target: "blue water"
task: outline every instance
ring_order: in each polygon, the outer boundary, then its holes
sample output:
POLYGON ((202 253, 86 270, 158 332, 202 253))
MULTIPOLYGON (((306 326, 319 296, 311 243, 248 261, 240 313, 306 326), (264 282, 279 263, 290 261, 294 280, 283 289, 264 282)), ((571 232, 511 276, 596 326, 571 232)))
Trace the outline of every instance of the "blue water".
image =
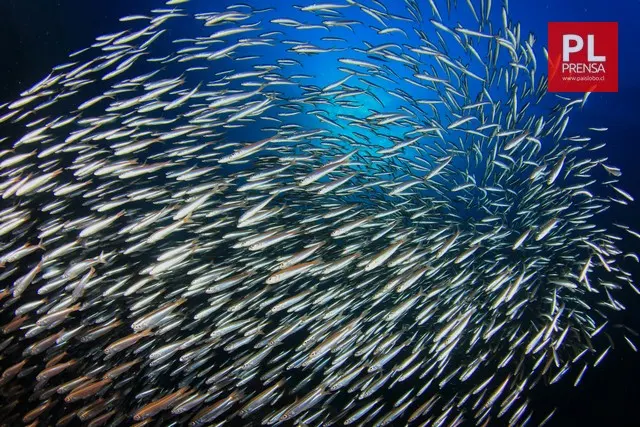
MULTIPOLYGON (((609 131, 603 135, 608 147, 600 153, 609 158, 608 163, 620 167, 623 172, 621 186, 638 198, 640 194, 640 169, 637 165, 640 152, 638 148, 640 81, 640 46, 637 40, 637 21, 640 16, 640 1, 584 1, 574 0, 539 2, 510 1, 510 19, 521 24, 524 39, 531 31, 536 38, 539 73, 547 71, 540 48, 546 45, 547 25, 549 21, 617 21, 619 25, 619 93, 595 93, 590 96, 584 108, 571 116, 570 130, 577 132, 588 127, 608 127, 609 131)), ((151 0, 66 0, 46 1, 4 0, 0 3, 0 50, 3 58, 0 69, 0 103, 16 98, 18 94, 46 75, 53 66, 66 62, 69 53, 91 45, 97 35, 119 31, 129 24, 117 22, 122 15, 146 14, 149 9, 164 7, 163 2, 151 0)), ((561 426, 580 425, 637 425, 634 420, 635 410, 640 394, 640 386, 636 380, 640 375, 640 358, 621 343, 599 368, 589 371, 580 388, 574 390, 568 380, 556 386, 539 388, 535 392, 533 406, 542 412, 556 404, 563 408, 552 424, 561 426)), ((328 59, 342 57, 341 52, 326 55, 297 57, 304 65, 294 73, 314 75, 313 85, 326 85, 342 78, 344 74, 328 64, 328 59)), ((640 209, 636 203, 626 207, 613 206, 605 219, 627 224, 640 231, 640 209)), ((640 330, 639 297, 629 292, 622 300, 629 309, 617 320, 640 330)), ((331 36, 344 37, 361 47, 363 42, 380 43, 371 29, 354 32, 345 29, 332 32, 331 36)), ((444 19, 449 23, 472 24, 473 18, 464 0, 459 0, 458 9, 462 14, 447 18, 444 2, 437 2, 444 19)), ((220 10, 227 5, 239 2, 210 0, 193 0, 190 9, 199 11, 220 10)), ((295 40, 321 45, 317 38, 328 34, 317 31, 297 32, 295 40)), ((247 61, 243 64, 223 59, 218 65, 221 71, 233 66, 238 73, 256 63, 247 61)), ((373 89, 389 111, 402 103, 382 91, 373 89)), ((244 0, 259 8, 301 2, 244 0)), ((390 12, 405 15, 403 1, 387 0, 390 12)), ((191 28, 179 28, 172 37, 204 35, 191 28)), ((390 146, 389 142, 379 136, 369 134, 371 145, 390 146)), ((373 99, 367 98, 363 110, 379 111, 380 107, 373 99)), ((500 2, 494 0, 493 15, 499 20, 500 2)), ((430 16, 428 1, 420 1, 425 15, 430 16)), ((283 58, 294 56, 284 52, 292 46, 279 47, 283 58)), ((408 24, 402 26, 412 39, 416 39, 408 24)), ((270 29, 265 15, 261 33, 270 29)), ((323 106, 330 119, 335 112, 323 106)), ((268 64, 270 58, 264 57, 257 63, 268 64)), ((296 20, 299 16, 288 15, 284 17, 296 20)), ((406 91, 412 87, 405 84, 402 89, 406 91)), ((279 50, 269 48, 270 55, 279 50)), ((403 69, 396 63, 393 70, 403 69)), ((434 35, 431 27, 424 30, 434 35)), ((633 274, 640 278, 640 269, 633 274)))

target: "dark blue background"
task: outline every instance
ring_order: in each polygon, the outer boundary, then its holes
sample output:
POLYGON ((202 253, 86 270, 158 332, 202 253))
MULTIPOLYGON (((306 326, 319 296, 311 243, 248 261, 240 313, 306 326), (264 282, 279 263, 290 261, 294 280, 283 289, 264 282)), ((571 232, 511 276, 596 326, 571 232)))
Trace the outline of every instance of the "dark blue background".
MULTIPOLYGON (((163 7, 163 2, 158 0, 0 0, 0 103, 16 98, 20 92, 45 76, 53 66, 66 62, 69 53, 86 47, 92 43, 97 35, 113 32, 119 28, 117 21, 123 15, 147 13, 150 8, 163 7)), ((534 31, 540 45, 546 45, 547 22, 552 21, 617 21, 619 25, 619 93, 592 94, 582 112, 571 117, 572 124, 576 129, 606 125, 610 129, 606 135, 608 163, 623 169, 622 187, 640 199, 640 168, 638 164, 640 120, 640 48, 637 22, 640 17, 640 0, 611 0, 607 2, 592 0, 562 0, 547 2, 510 0, 511 19, 521 23, 524 35, 534 31)), ((579 389, 571 387, 576 373, 559 384, 549 387, 539 387, 534 391, 532 406, 539 418, 556 404, 561 408, 550 425, 568 426, 640 426, 640 418, 636 409, 640 404, 640 355, 632 353, 625 343, 620 342, 597 369, 589 369, 579 389)), ((640 331, 640 297, 627 291, 621 299, 628 308, 619 320, 640 331)), ((627 224, 640 231, 640 210, 637 204, 622 209, 617 207, 607 214, 610 220, 627 224)), ((636 249, 640 248, 640 241, 631 241, 636 249)), ((212 10, 219 1, 211 0, 212 10)), ((500 7, 499 1, 494 0, 494 7, 500 7)), ((639 269, 633 273, 640 278, 639 269)))

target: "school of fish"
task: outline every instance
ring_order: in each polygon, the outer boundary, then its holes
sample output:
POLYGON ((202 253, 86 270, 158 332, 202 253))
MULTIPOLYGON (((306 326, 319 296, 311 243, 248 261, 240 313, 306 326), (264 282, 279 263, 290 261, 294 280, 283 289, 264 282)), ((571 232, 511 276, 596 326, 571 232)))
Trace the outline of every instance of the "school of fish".
POLYGON ((58 426, 289 425, 506 425, 545 424, 554 413, 536 413, 530 406, 529 390, 562 380, 578 384, 589 367, 598 366, 613 346, 612 335, 635 349, 633 329, 609 323, 608 314, 626 308, 615 293, 624 286, 638 292, 629 269, 639 257, 618 247, 640 235, 625 225, 598 222, 613 204, 627 205, 634 198, 617 183, 622 172, 601 155, 605 128, 573 129, 568 120, 586 103, 589 93, 570 97, 547 93, 546 50, 510 17, 508 2, 493 6, 491 0, 354 0, 229 3, 209 1, 205 12, 187 0, 168 0, 146 14, 123 16, 118 32, 99 36, 91 47, 71 54, 68 61, 0 108, 0 305, 0 385, 2 425, 58 426))

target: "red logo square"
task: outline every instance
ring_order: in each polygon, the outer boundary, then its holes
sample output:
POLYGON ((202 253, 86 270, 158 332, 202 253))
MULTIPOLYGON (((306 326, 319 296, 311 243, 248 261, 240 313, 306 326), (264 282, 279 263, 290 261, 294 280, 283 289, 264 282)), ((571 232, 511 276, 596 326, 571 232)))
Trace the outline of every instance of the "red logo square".
POLYGON ((548 27, 548 69, 549 81, 548 88, 549 92, 618 92, 618 22, 549 22, 548 27))

